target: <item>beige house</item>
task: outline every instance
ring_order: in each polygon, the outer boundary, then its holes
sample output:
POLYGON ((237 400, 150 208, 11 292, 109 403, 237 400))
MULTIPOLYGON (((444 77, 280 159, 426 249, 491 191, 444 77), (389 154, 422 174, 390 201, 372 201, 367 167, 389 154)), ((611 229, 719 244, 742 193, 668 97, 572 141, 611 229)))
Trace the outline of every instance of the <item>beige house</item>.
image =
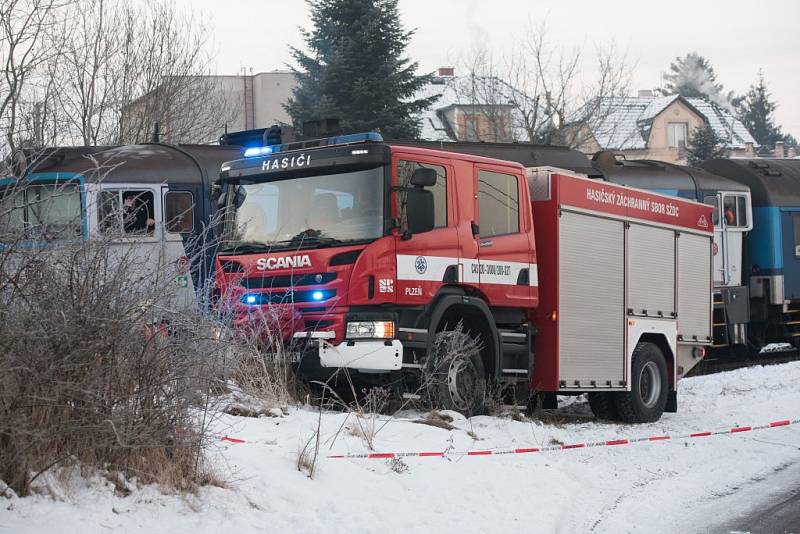
POLYGON ((124 135, 126 142, 139 142, 151 138, 155 122, 159 123, 161 141, 214 143, 223 133, 267 127, 291 121, 283 106, 289 99, 296 84, 295 75, 289 71, 273 71, 255 74, 199 76, 166 80, 162 86, 135 101, 125 109, 123 119, 125 124, 131 125, 130 132, 124 135))
POLYGON ((641 91, 637 97, 604 97, 597 102, 594 118, 580 127, 581 133, 578 148, 589 155, 602 150, 610 150, 622 154, 629 159, 654 159, 677 163, 685 163, 687 158, 686 150, 695 129, 705 124, 709 124, 723 141, 729 156, 753 157, 758 145, 742 123, 727 110, 716 104, 700 98, 688 98, 677 95, 663 96, 653 96, 650 91, 641 91))

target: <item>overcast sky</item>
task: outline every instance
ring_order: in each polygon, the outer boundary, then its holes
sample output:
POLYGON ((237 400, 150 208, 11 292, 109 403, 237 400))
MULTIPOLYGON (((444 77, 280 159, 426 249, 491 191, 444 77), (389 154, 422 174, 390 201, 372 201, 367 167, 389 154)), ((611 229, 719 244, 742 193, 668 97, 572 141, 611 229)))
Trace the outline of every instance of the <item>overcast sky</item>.
MULTIPOLYGON (((800 0, 673 0, 654 3, 636 0, 399 0, 404 27, 417 29, 407 54, 420 63, 421 71, 432 71, 441 66, 457 63, 459 57, 479 43, 499 53, 509 49, 524 33, 529 21, 537 24, 546 19, 552 37, 567 46, 584 46, 589 60, 597 43, 604 44, 613 40, 636 61, 633 90, 659 87, 662 74, 676 56, 695 50, 709 59, 725 89, 743 93, 755 81, 759 68, 763 70, 774 99, 779 105, 775 115, 783 130, 800 139, 800 0)), ((298 26, 309 27, 307 5, 301 0, 176 0, 203 13, 214 26, 216 55, 219 73, 233 74, 245 68, 258 72, 285 68, 290 59, 287 45, 302 46, 298 26)))

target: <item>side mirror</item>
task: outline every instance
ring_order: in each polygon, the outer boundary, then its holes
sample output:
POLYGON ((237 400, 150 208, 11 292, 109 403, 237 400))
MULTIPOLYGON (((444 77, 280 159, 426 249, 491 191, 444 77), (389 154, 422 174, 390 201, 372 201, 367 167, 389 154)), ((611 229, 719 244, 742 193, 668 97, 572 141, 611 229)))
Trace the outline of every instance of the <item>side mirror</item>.
POLYGON ((412 189, 407 192, 406 206, 408 230, 410 234, 424 233, 430 231, 434 228, 434 198, 432 192, 421 189, 412 189))
POLYGON ((213 182, 210 187, 210 200, 214 201, 218 200, 222 194, 222 184, 218 182, 213 182))
POLYGON ((430 187, 435 185, 437 180, 437 174, 435 170, 431 168, 417 168, 412 175, 410 182, 412 186, 423 187, 430 187))
POLYGON ((233 194, 235 194, 234 203, 237 209, 241 207, 246 199, 247 193, 244 188, 236 185, 233 194))
POLYGON ((227 203, 227 192, 219 192, 221 193, 217 196, 216 201, 217 208, 224 208, 227 203))

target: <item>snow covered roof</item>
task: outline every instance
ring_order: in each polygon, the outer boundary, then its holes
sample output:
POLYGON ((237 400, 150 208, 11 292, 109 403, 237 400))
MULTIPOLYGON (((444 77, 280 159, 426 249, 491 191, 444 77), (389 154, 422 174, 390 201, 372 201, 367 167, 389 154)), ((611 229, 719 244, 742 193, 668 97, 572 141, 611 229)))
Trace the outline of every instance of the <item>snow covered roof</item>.
POLYGON ((518 104, 524 102, 524 108, 533 106, 528 97, 498 78, 486 76, 449 76, 434 78, 433 82, 426 85, 415 95, 415 99, 441 95, 431 107, 421 114, 421 136, 422 140, 441 141, 453 141, 457 140, 453 125, 447 124, 444 113, 448 108, 460 106, 478 106, 482 107, 493 106, 509 107, 512 115, 512 141, 525 142, 529 140, 518 104))
POLYGON ((730 148, 744 148, 747 142, 758 146, 751 134, 747 131, 746 127, 727 110, 719 105, 700 98, 686 98, 679 95, 663 96, 613 97, 602 97, 596 105, 597 124, 589 126, 599 145, 604 149, 646 149, 653 120, 675 101, 680 100, 704 119, 727 144, 730 148))

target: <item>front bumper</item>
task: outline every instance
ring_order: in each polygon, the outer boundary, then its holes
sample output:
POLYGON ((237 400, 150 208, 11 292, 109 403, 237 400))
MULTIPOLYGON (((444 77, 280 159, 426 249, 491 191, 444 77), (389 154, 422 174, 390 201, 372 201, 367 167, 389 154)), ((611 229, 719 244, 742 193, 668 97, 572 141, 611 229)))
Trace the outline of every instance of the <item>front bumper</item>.
POLYGON ((400 340, 347 340, 335 345, 331 342, 335 336, 334 332, 315 332, 311 333, 299 332, 294 334, 295 339, 309 339, 309 348, 316 346, 316 350, 320 366, 324 368, 348 368, 370 372, 385 372, 401 370, 403 362, 403 346, 400 340))

